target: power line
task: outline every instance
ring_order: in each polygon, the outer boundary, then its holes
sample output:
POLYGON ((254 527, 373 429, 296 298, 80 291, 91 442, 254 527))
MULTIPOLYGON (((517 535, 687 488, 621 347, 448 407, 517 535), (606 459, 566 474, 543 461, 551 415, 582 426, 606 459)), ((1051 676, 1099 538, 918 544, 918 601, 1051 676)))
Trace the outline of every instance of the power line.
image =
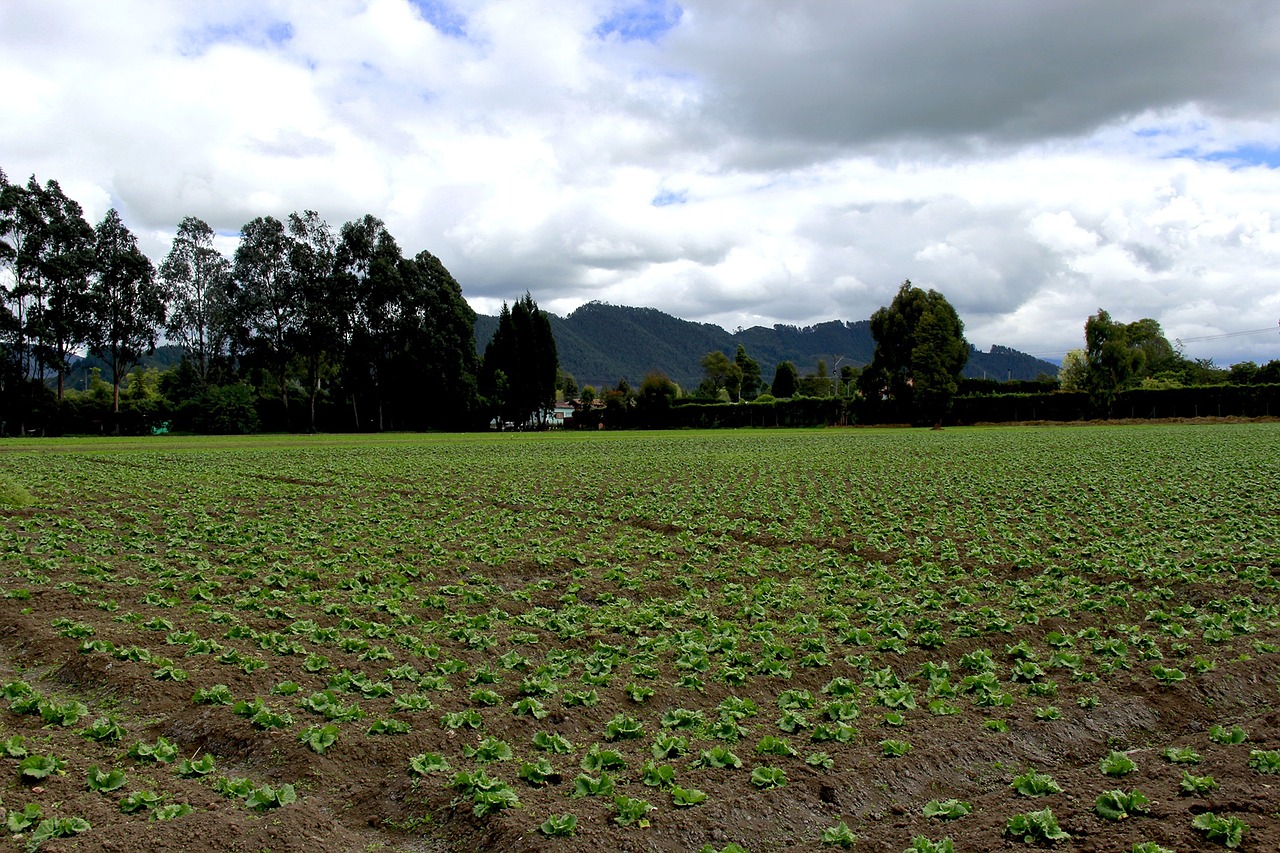
POLYGON ((1194 337, 1177 339, 1179 344, 1215 340, 1245 336, 1276 331, 1275 328, 1264 328, 1262 329, 1246 330, 1194 337))

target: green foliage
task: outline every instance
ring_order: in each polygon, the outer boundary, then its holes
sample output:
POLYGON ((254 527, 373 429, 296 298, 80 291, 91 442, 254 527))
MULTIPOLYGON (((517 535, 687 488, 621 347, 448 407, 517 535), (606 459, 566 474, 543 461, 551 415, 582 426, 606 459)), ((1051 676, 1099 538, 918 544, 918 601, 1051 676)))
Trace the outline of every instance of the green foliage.
POLYGON ((764 790, 784 787, 787 783, 786 774, 782 769, 773 767, 757 766, 752 771, 750 778, 751 784, 757 788, 764 790))
POLYGON ((856 837, 844 821, 839 821, 838 823, 823 830, 821 834, 821 844, 838 846, 846 849, 853 847, 856 842, 856 837))
POLYGON ((0 479, 0 506, 5 506, 13 508, 23 508, 34 504, 34 499, 26 488, 19 484, 6 479, 0 479))
POLYGON ((1150 802, 1139 790, 1135 789, 1128 793, 1117 789, 1102 792, 1095 800, 1095 811, 1102 819, 1117 821, 1122 820, 1134 815, 1148 814, 1150 802))
POLYGON ((1011 817, 1006 824, 1006 835, 1022 840, 1025 844, 1051 844, 1069 839, 1070 835, 1061 829, 1051 809, 1018 814, 1011 817))
POLYGON ((367 732, 369 735, 396 735, 407 734, 412 731, 412 725, 406 721, 394 719, 380 719, 371 724, 367 732))
POLYGON ((159 794, 153 791, 145 790, 132 792, 121 799, 119 805, 120 811, 127 814, 154 809, 165 799, 165 795, 159 794))
POLYGON ((670 792, 673 806, 680 808, 685 808, 700 805, 706 802, 707 798, 707 794, 699 789, 693 788, 687 788, 677 785, 670 787, 670 792))
POLYGON ((245 803, 248 808, 258 811, 263 811, 285 806, 297 801, 297 796, 293 785, 286 783, 278 787, 265 784, 250 789, 245 796, 245 803))
POLYGON ((159 807, 154 810, 151 818, 158 821, 165 821, 188 815, 194 812, 194 808, 190 805, 186 803, 171 803, 159 807))
POLYGON ((1212 775, 1198 776, 1184 770, 1180 782, 1180 787, 1183 793, 1203 795, 1217 789, 1218 784, 1212 775))
POLYGON ((138 761, 152 761, 162 763, 169 763, 175 760, 179 754, 177 747, 161 735, 154 744, 138 741, 128 750, 128 755, 138 761))
POLYGON ((699 756, 694 762, 692 766, 699 767, 723 769, 728 768, 733 769, 742 768, 742 760, 727 747, 717 746, 702 751, 699 756))
POLYGON ((1238 848, 1242 843, 1244 834, 1249 827, 1241 820, 1233 816, 1221 817, 1211 812, 1205 812, 1194 817, 1191 823, 1193 828, 1203 833, 1207 839, 1231 849, 1238 848))
POLYGON ((953 840, 949 837, 934 841, 924 836, 917 836, 912 839, 911 845, 903 853, 955 853, 953 840))
POLYGON ((51 839, 69 837, 89 831, 92 825, 86 820, 80 817, 47 818, 40 822, 28 837, 24 848, 27 853, 37 850, 42 846, 44 842, 51 839))
POLYGON ((593 771, 620 769, 625 768, 625 760, 621 754, 615 750, 601 748, 599 744, 593 744, 591 748, 584 754, 581 765, 584 770, 593 771))
POLYGON ((193 704, 202 704, 231 705, 235 700, 228 687, 223 684, 215 684, 207 687, 203 687, 196 690, 193 696, 193 704))
POLYGON ((38 803, 29 803, 21 809, 11 809, 7 812, 5 822, 6 829, 11 833, 20 833, 37 823, 43 815, 43 808, 38 803))
POLYGON ((197 778, 211 774, 215 769, 215 760, 212 754, 207 753, 197 759, 183 759, 178 763, 177 775, 187 778, 197 778))
POLYGON ((317 754, 322 754, 337 741, 339 730, 337 725, 330 723, 321 726, 313 725, 308 727, 298 734, 298 740, 317 754))
POLYGON ((451 769, 448 761, 436 753, 421 753, 412 757, 409 762, 410 773, 420 776, 427 776, 433 773, 446 772, 451 769))
POLYGON ((614 741, 639 738, 643 736, 643 728, 639 721, 625 714, 619 713, 612 718, 606 725, 604 738, 608 741, 614 741))
POLYGON ((1036 797, 1059 793, 1063 790, 1051 776, 1034 770, 1030 770, 1024 774, 1014 778, 1010 786, 1020 795, 1030 797, 1036 797))
POLYGON ((1238 725, 1233 725, 1229 730, 1220 725, 1215 725, 1210 728, 1208 733, 1209 739, 1215 743, 1227 745, 1233 745, 1242 743, 1246 741, 1248 737, 1247 732, 1238 725))
POLYGON ((94 764, 87 770, 87 786, 90 791, 107 792, 116 790, 126 785, 126 775, 122 770, 114 769, 107 771, 101 770, 98 765, 94 764))
POLYGON ((647 815, 656 808, 648 802, 642 799, 628 797, 624 795, 617 795, 614 799, 614 803, 617 810, 617 814, 613 821, 621 826, 627 826, 635 824, 641 827, 647 827, 649 823, 647 815))
POLYGON ((1189 747, 1172 747, 1167 747, 1161 751, 1161 755, 1167 762, 1178 764, 1199 764, 1202 759, 1201 755, 1189 747))
POLYGON ((1280 774, 1280 750, 1251 750, 1248 765, 1251 769, 1264 774, 1280 774))
POLYGON ((952 798, 943 801, 931 800, 923 808, 924 817, 946 820, 954 820, 968 815, 973 810, 969 803, 952 798))
POLYGON ((613 778, 606 772, 602 772, 597 776, 592 776, 585 773, 579 775, 574 779, 571 797, 578 798, 590 796, 608 796, 614 794, 615 786, 613 778))
POLYGON ((20 777, 25 781, 38 781, 55 774, 62 774, 65 770, 66 760, 50 755, 40 755, 32 754, 22 759, 18 767, 20 777))
POLYGON ((9 758, 23 758, 28 755, 28 751, 25 745, 25 738, 20 735, 14 735, 0 742, 0 749, 2 749, 5 756, 9 758))
POLYGON ((937 423, 950 411, 951 401, 958 390, 959 375, 968 359, 969 345, 964 339, 964 327, 956 312, 943 295, 933 290, 926 292, 904 281, 890 305, 879 309, 871 317, 871 330, 876 342, 875 355, 861 375, 860 382, 864 394, 876 401, 885 393, 909 416, 921 423, 937 423))
POLYGON ((554 769, 546 757, 538 757, 532 762, 526 762, 522 763, 517 775, 522 780, 536 787, 540 787, 559 783, 562 775, 554 769))
POLYGON ((571 837, 576 834, 577 822, 576 816, 570 812, 560 815, 551 815, 539 826, 539 830, 545 837, 571 837))
POLYGON ((1137 770, 1137 765, 1124 752, 1113 751, 1099 762, 1099 769, 1106 775, 1114 777, 1122 777, 1137 770))
POLYGON ((885 757, 902 757, 909 753, 911 749, 911 745, 905 741, 893 739, 886 739, 879 742, 882 752, 885 757))
POLYGON ((127 734, 126 730, 113 718, 104 716, 98 718, 81 732, 82 737, 108 743, 115 743, 127 734))
POLYGON ((777 364, 770 391, 771 396, 778 399, 788 399, 794 397, 799 387, 799 378, 795 365, 790 361, 783 361, 777 364))
POLYGON ((532 736, 532 744, 538 749, 558 754, 568 754, 572 752, 573 746, 566 738, 558 733, 538 732, 532 736))
POLYGON ((509 308, 504 301, 495 334, 485 348, 479 379, 480 393, 489 400, 492 415, 499 420, 521 426, 534 423, 544 425, 546 413, 555 403, 555 381, 558 358, 556 345, 547 313, 539 309, 530 294, 526 294, 509 308))
POLYGON ((514 754, 510 746, 505 741, 492 737, 486 737, 477 746, 464 745, 462 750, 464 755, 480 763, 490 763, 498 761, 508 761, 513 759, 514 754))
POLYGON ((669 765, 660 765, 651 760, 643 764, 641 780, 646 786, 664 788, 671 788, 675 783, 675 776, 674 769, 669 765))

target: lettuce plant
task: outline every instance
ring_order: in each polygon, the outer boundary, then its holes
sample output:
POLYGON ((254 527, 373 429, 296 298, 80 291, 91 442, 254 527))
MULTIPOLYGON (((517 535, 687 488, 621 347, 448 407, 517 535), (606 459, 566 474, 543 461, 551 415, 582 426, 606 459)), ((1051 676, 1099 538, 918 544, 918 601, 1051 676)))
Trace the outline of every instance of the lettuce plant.
POLYGON ((687 788, 677 785, 671 787, 670 791, 673 805, 678 808, 685 808, 699 805, 703 803, 707 800, 707 794, 700 790, 695 788, 687 788))
POLYGON ((1184 770, 1180 782, 1180 788, 1183 793, 1202 795, 1218 789, 1218 784, 1212 775, 1196 776, 1184 770))
POLYGON ((1034 770, 1029 770, 1028 772, 1013 779, 1010 786, 1020 795, 1028 797, 1036 797, 1059 793, 1063 790, 1051 776, 1034 770))
POLYGON ((1122 777, 1136 770, 1137 766, 1124 752, 1113 751, 1099 762, 1100 771, 1106 775, 1114 777, 1122 777))
POLYGON ((1070 835, 1061 829, 1051 809, 1013 815, 1008 821, 1005 831, 1007 835, 1020 839, 1027 844, 1049 844, 1069 839, 1070 835))
POLYGON ((840 821, 836 824, 823 830, 821 834, 821 844, 826 845, 832 845, 844 848, 852 848, 856 842, 856 837, 844 821, 840 821))
POLYGON ((617 813, 614 819, 615 823, 624 826, 635 824, 641 827, 647 827, 649 823, 647 816, 655 807, 643 799, 633 798, 623 795, 618 795, 613 799, 617 813))
POLYGON ((1238 725, 1233 725, 1229 730, 1220 725, 1214 725, 1209 730, 1208 735, 1210 740, 1217 744, 1230 745, 1234 745, 1242 743, 1247 740, 1247 734, 1245 730, 1238 725))
POLYGON ((1233 816, 1220 817, 1211 812, 1205 812, 1193 818, 1191 825, 1195 829, 1203 833, 1207 839, 1232 849, 1237 848, 1241 845, 1244 833, 1249 827, 1241 820, 1233 816))
POLYGON ((1139 791, 1135 789, 1127 794, 1122 790, 1108 790, 1099 795, 1095 802, 1095 812, 1104 819, 1116 821, 1125 819, 1131 816, 1149 813, 1150 801, 1139 791))
POLYGON ((433 773, 446 772, 450 769, 449 763, 440 755, 433 753, 422 753, 410 758, 409 765, 411 774, 426 776, 433 773))
POLYGON ((968 815, 972 809, 969 803, 952 798, 943 801, 935 800, 929 801, 923 808, 924 817, 945 820, 957 819, 968 815))
POLYGON ((1251 750, 1248 766, 1259 773, 1268 774, 1275 774, 1280 773, 1280 750, 1251 750))
POLYGON ((539 827, 539 832, 548 837, 571 837, 576 834, 577 820, 576 816, 570 812, 560 815, 550 815, 539 827))

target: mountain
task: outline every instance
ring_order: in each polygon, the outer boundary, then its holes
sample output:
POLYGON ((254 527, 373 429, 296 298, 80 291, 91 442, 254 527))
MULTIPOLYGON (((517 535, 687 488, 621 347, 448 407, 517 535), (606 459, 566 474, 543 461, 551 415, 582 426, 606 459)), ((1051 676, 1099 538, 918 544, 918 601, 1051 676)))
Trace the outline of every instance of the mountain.
MULTIPOLYGON (((685 321, 651 308, 638 308, 589 302, 563 318, 549 315, 562 369, 573 375, 579 384, 611 389, 623 378, 634 388, 652 370, 661 370, 684 389, 694 389, 702 379, 701 359, 711 350, 720 350, 733 357, 740 343, 760 365, 765 383, 771 382, 777 364, 785 359, 794 363, 801 375, 815 370, 820 357, 833 374, 846 364, 861 366, 870 363, 875 347, 868 320, 845 322, 834 320, 807 327, 782 325, 758 326, 730 333, 718 325, 685 321)), ((964 377, 1033 380, 1042 374, 1056 376, 1058 366, 1006 347, 993 346, 988 353, 972 348, 964 377)), ((478 315, 475 324, 476 347, 481 354, 497 327, 497 317, 478 315)))

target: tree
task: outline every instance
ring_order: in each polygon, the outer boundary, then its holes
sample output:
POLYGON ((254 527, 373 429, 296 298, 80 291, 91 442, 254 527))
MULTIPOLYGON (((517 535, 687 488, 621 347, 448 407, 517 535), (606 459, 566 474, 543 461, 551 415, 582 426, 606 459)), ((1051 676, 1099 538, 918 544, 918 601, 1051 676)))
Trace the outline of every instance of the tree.
POLYGON ((876 346, 872 360, 859 379, 864 393, 874 401, 887 396, 918 423, 939 423, 948 411, 958 388, 959 376, 968 358, 969 346, 963 335, 963 324, 954 309, 942 294, 934 290, 924 291, 907 281, 903 282, 890 305, 878 309, 869 321, 876 346))
POLYGON ((1066 353, 1059 368, 1058 375, 1059 387, 1064 391, 1080 391, 1087 390, 1089 377, 1089 371, 1088 360, 1083 349, 1075 349, 1066 353))
POLYGON ((1127 326, 1112 320, 1108 313, 1100 308, 1096 314, 1087 318, 1085 325, 1085 357, 1088 369, 1086 388, 1096 405, 1109 407, 1119 392, 1135 382, 1144 359, 1144 350, 1130 346, 1127 326))
POLYGON ((731 401, 738 402, 742 378, 742 368, 735 362, 730 360, 724 352, 716 350, 707 353, 700 362, 704 372, 705 378, 699 390, 702 395, 714 399, 719 395, 720 390, 725 390, 731 401))
POLYGON ((113 207, 95 229, 93 280, 90 289, 92 304, 91 351, 106 361, 112 370, 112 413, 118 420, 121 377, 139 362, 144 353, 153 351, 165 318, 164 293, 151 262, 139 249, 135 237, 122 222, 117 211, 113 207))
POLYGON ((301 318, 301 303, 290 263, 292 245, 283 223, 270 216, 256 218, 242 227, 240 243, 235 253, 234 268, 237 285, 235 315, 249 335, 248 343, 251 353, 267 367, 276 380, 286 423, 289 417, 288 366, 292 354, 291 340, 301 318))
POLYGON ((762 385, 762 380, 760 367, 757 361, 749 357, 743 345, 739 344, 735 356, 734 360, 741 373, 740 398, 746 400, 752 400, 761 393, 762 385))
POLYGON ((390 329, 383 350, 391 355, 384 368, 388 382, 387 396, 396 428, 458 428, 471 425, 476 406, 477 372, 474 337, 475 314, 463 297, 459 285, 435 256, 425 250, 413 258, 401 260, 399 278, 402 289, 396 323, 390 329))
POLYGON ((344 369, 356 429, 361 428, 358 400, 370 398, 376 414, 376 429, 384 429, 384 402, 390 355, 384 345, 400 318, 400 304, 403 291, 400 248, 381 220, 367 214, 358 220, 345 223, 340 230, 337 264, 339 283, 350 312, 346 327, 347 347, 344 369))
POLYGON ((186 216, 180 224, 170 250, 159 267, 159 276, 167 292, 169 308, 166 332, 173 341, 183 347, 194 368, 199 383, 202 387, 208 384, 214 363, 226 351, 231 328, 230 303, 233 271, 231 262, 217 251, 213 244, 214 232, 202 219, 186 216))
POLYGON ((87 341, 91 330, 88 282, 93 266, 94 230, 84 219, 82 207, 64 194, 56 181, 49 180, 42 189, 32 176, 26 191, 35 206, 27 210, 37 218, 28 223, 28 237, 24 245, 28 260, 23 264, 32 299, 28 322, 35 353, 37 376, 43 377, 46 369, 53 369, 57 379, 57 398, 60 403, 64 395, 64 378, 70 367, 70 355, 87 341))
POLYGON ((795 366, 791 361, 782 361, 777 365, 771 388, 771 393, 775 398, 784 399, 794 397, 798 389, 799 378, 795 366))
POLYGON ((799 383, 799 390, 804 396, 813 397, 828 397, 832 395, 831 381, 828 368, 825 359, 819 358, 815 372, 804 374, 799 383))
POLYGON ((566 401, 573 400, 578 396, 579 390, 575 377, 562 368, 558 368, 556 382, 557 388, 566 401))
POLYGON ((668 415, 678 394, 678 388, 664 372, 654 370, 647 374, 641 384, 636 402, 638 415, 647 427, 659 427, 665 424, 668 415))
POLYGON ((485 350, 481 368, 480 391, 489 400, 489 407, 501 423, 511 422, 521 427, 546 425, 547 415, 554 406, 558 356, 549 316, 538 308, 527 291, 525 296, 509 308, 504 301, 500 314, 498 327, 485 350))
POLYGON ((294 346, 303 363, 308 400, 308 428, 313 433, 317 428, 317 403, 323 381, 335 373, 342 360, 343 333, 350 314, 349 297, 338 285, 335 273, 337 240, 331 228, 315 211, 309 210, 302 214, 292 213, 289 218, 289 261, 295 293, 299 303, 299 318, 293 333, 294 346))

